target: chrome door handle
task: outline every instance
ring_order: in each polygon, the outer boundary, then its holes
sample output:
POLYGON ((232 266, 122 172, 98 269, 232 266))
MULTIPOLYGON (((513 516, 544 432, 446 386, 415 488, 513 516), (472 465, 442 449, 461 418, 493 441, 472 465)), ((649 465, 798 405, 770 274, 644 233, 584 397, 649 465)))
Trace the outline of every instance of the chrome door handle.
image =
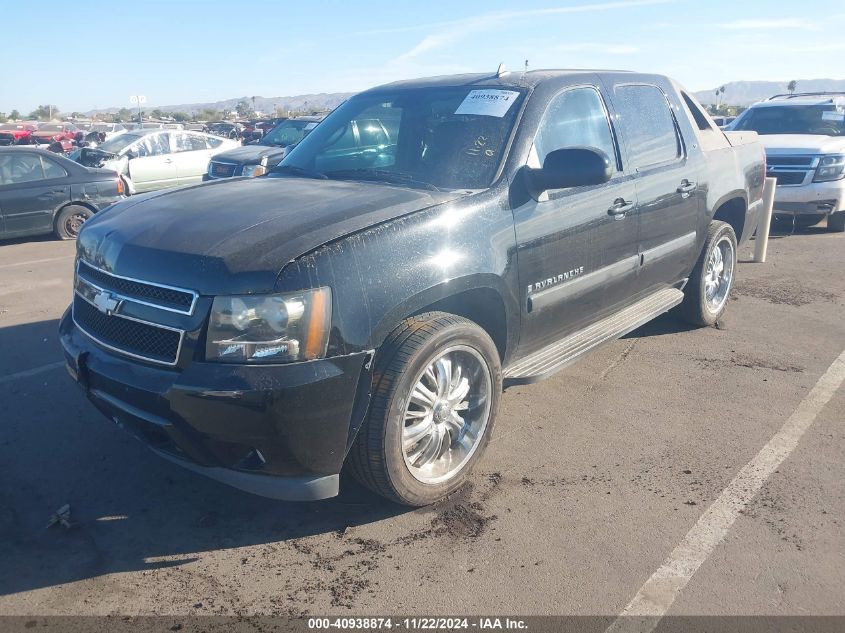
POLYGON ((697 188, 697 183, 684 179, 676 190, 676 192, 681 194, 687 196, 693 192, 697 188))
POLYGON ((634 202, 627 201, 623 198, 617 198, 608 210, 608 215, 619 216, 623 216, 633 209, 635 205, 634 202))

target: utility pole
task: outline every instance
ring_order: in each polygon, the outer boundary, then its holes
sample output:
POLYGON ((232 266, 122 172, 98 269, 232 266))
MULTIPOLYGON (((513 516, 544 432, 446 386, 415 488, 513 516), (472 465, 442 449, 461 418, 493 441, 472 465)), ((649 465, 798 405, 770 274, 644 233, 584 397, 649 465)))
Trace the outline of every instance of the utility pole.
POLYGON ((143 124, 142 123, 142 112, 141 108, 142 104, 146 103, 146 96, 142 95, 134 95, 129 97, 130 104, 137 104, 138 108, 138 113, 139 125, 143 124))

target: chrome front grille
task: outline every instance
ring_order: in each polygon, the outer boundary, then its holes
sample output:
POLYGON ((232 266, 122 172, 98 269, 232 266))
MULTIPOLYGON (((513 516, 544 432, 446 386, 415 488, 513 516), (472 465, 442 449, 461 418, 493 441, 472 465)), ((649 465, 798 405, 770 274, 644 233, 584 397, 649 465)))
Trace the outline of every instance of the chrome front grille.
POLYGON ((177 362, 183 336, 181 331, 145 322, 113 313, 109 314, 103 313, 94 305, 77 293, 73 305, 73 319, 78 328, 98 343, 114 351, 136 358, 163 364, 173 365, 177 362))
MULTIPOLYGON (((177 364, 186 330, 130 315, 138 312, 140 306, 161 310, 162 321, 172 321, 180 318, 168 313, 192 314, 198 298, 197 292, 115 275, 80 261, 77 267, 72 314, 74 322, 81 331, 97 343, 115 352, 145 361, 173 366, 177 364), (126 310, 133 304, 137 304, 134 309, 126 310)), ((152 312, 147 308, 143 316, 147 317, 152 312)))
POLYGON ((163 309, 188 315, 192 314, 197 298, 197 293, 192 291, 159 284, 154 284, 112 274, 93 267, 80 261, 76 274, 101 290, 107 290, 123 299, 163 309))
POLYGON ((767 176, 777 178, 777 186, 797 186, 811 181, 814 173, 819 163, 820 157, 816 155, 789 155, 767 154, 767 176))
POLYGON ((777 178, 777 186, 790 185, 798 185, 803 184, 807 174, 805 171, 782 171, 770 170, 767 176, 777 178))

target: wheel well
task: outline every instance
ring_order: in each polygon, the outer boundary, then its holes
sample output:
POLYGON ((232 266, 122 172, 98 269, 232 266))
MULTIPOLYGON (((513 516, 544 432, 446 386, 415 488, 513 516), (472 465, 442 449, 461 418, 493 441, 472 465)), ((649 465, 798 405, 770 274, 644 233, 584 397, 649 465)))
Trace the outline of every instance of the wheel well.
POLYGON ((715 212, 713 219, 723 221, 731 225, 735 233, 737 241, 741 240, 743 232, 746 215, 746 204, 744 200, 740 198, 734 198, 723 203, 715 212))
POLYGON ((434 311, 440 311, 464 317, 475 323, 485 330, 495 344, 499 353, 500 360, 504 360, 507 347, 507 325, 505 308, 503 300, 497 292, 490 288, 477 288, 469 290, 444 298, 417 311, 413 314, 434 311))

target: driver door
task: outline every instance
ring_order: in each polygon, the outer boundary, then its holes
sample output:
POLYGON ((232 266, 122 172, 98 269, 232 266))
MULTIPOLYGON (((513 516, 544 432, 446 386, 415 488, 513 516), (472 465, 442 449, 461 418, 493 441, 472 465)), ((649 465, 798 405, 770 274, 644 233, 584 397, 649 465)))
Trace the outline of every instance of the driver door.
POLYGON ((520 354, 529 354, 607 315, 622 305, 628 296, 639 266, 637 242, 639 220, 635 185, 632 177, 623 166, 620 150, 600 90, 594 86, 578 86, 565 89, 552 99, 538 127, 528 167, 540 167, 546 155, 555 150, 576 147, 585 147, 600 150, 608 156, 615 168, 610 180, 604 184, 547 191, 513 208, 517 241, 521 307, 523 326, 520 341, 520 354))

